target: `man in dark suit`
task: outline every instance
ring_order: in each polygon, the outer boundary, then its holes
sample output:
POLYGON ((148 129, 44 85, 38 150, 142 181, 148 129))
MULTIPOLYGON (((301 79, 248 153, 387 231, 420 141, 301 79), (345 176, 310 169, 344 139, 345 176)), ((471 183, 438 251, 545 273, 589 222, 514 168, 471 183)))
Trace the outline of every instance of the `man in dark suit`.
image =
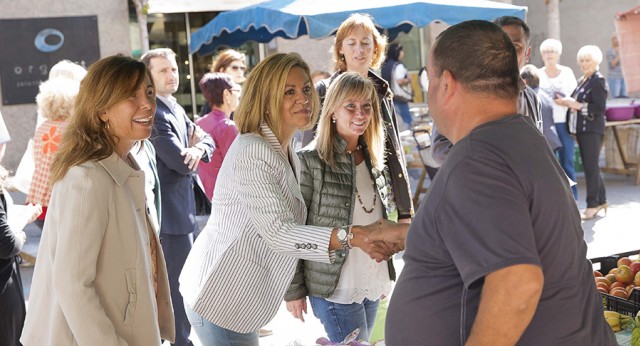
POLYGON ((198 183, 196 170, 200 160, 208 163, 214 148, 214 144, 210 136, 196 126, 187 116, 184 110, 172 95, 178 90, 179 78, 175 52, 166 48, 150 50, 141 59, 152 74, 156 89, 157 106, 151 140, 156 150, 158 175, 160 181, 162 196, 161 206, 162 212, 160 238, 167 266, 176 325, 176 345, 193 345, 189 338, 191 327, 185 313, 183 302, 179 289, 178 278, 194 240, 194 233, 197 229, 195 200, 193 186, 198 183))

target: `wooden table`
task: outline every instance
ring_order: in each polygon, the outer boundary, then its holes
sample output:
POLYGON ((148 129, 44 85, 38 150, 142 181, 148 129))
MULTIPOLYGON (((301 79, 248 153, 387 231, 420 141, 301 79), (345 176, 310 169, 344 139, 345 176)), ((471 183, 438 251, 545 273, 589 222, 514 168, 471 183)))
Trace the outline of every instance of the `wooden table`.
POLYGON ((630 162, 627 153, 623 149, 626 145, 621 141, 617 126, 627 125, 640 124, 640 119, 634 117, 634 119, 623 121, 607 121, 605 125, 607 127, 611 127, 619 154, 621 158, 624 168, 615 168, 607 167, 601 168, 601 171, 618 174, 632 175, 635 179, 635 185, 640 185, 640 171, 638 162, 630 162))

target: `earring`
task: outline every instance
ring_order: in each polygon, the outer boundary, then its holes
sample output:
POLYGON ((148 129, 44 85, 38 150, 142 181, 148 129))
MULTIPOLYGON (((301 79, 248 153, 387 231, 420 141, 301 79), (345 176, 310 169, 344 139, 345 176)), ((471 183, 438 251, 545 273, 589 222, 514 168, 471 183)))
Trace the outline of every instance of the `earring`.
POLYGON ((332 118, 332 123, 336 124, 334 123, 336 123, 336 119, 334 118, 332 118))
POLYGON ((341 57, 342 62, 343 61, 345 61, 345 58, 343 54, 341 57))
POLYGON ((105 120, 104 125, 105 128, 108 132, 110 129, 108 121, 106 121, 105 120))

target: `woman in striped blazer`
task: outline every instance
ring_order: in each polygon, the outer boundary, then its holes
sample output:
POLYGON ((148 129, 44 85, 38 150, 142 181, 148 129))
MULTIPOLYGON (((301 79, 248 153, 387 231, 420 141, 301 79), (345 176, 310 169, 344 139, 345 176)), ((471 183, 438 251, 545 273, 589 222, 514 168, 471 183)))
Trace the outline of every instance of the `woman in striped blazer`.
POLYGON ((394 251, 386 245, 364 241, 367 234, 380 228, 395 228, 408 226, 377 222, 367 226, 321 227, 305 225, 307 211, 299 186, 299 160, 293 151, 292 140, 295 132, 312 125, 318 112, 318 98, 312 84, 308 65, 296 54, 273 54, 255 67, 245 84, 245 93, 237 110, 235 119, 240 134, 229 149, 221 168, 215 189, 212 212, 207 225, 195 243, 180 275, 180 291, 184 298, 188 317, 203 345, 258 345, 258 329, 269 322, 276 313, 295 272, 298 258, 332 264, 335 257, 334 250, 352 246, 358 247, 379 260, 387 259, 394 251))

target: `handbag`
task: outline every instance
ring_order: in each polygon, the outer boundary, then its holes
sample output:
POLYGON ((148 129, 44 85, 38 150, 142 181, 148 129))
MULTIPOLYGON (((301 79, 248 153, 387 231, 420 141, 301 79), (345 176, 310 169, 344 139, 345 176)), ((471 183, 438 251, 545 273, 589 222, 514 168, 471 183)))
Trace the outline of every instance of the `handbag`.
POLYGON ((411 84, 412 83, 407 83, 409 84, 402 85, 398 85, 398 86, 394 92, 394 99, 400 102, 409 103, 409 102, 413 102, 414 94, 411 84))
MULTIPOLYGON (((413 101, 415 94, 412 87, 411 82, 404 85, 400 85, 394 82, 392 90, 394 94, 394 100, 401 102, 408 103, 413 101)), ((400 63, 398 62, 393 66, 392 71, 395 71, 400 63)))
POLYGON ((573 109, 569 109, 568 112, 566 122, 567 128, 569 133, 574 135, 576 134, 577 116, 577 111, 573 109))
POLYGON ((196 215, 201 216, 210 215, 212 206, 212 204, 205 192, 201 182, 197 174, 194 178, 193 188, 195 201, 196 211, 196 215))

